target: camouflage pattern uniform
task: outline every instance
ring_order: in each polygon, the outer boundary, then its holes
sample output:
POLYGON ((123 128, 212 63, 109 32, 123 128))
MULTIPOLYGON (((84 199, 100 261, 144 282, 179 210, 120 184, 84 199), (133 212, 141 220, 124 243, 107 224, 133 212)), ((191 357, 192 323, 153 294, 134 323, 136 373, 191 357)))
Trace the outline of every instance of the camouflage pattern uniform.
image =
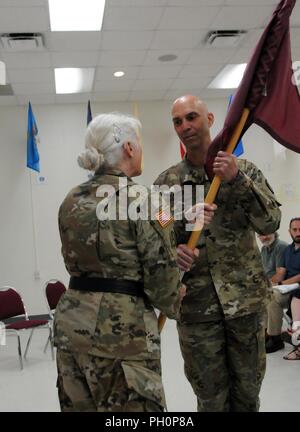
MULTIPOLYGON (((161 377, 160 352, 160 339, 154 307, 159 309, 170 318, 177 318, 179 310, 179 272, 176 262, 176 247, 175 236, 172 225, 162 228, 158 221, 107 220, 101 222, 96 216, 96 206, 103 198, 96 197, 96 191, 100 185, 113 185, 119 191, 119 177, 126 177, 119 171, 100 169, 92 179, 70 191, 61 206, 59 212, 59 223, 63 255, 66 267, 71 276, 99 277, 143 282, 146 298, 119 293, 82 291, 69 289, 61 299, 56 309, 54 327, 57 350, 58 388, 60 402, 62 411, 162 411, 166 405, 161 377)), ((129 187, 134 184, 131 179, 127 178, 129 187)), ((128 197, 128 206, 134 200, 128 197)), ((117 205, 120 198, 117 192, 117 205)))
MULTIPOLYGON (((259 407, 259 391, 265 371, 265 353, 263 319, 266 305, 272 290, 262 268, 261 256, 256 243, 255 233, 266 234, 276 232, 280 222, 280 211, 272 190, 262 173, 250 161, 238 160, 239 173, 233 184, 222 183, 216 201, 218 207, 212 222, 202 233, 198 243, 199 253, 190 271, 185 274, 184 282, 187 286, 187 293, 183 300, 178 328, 181 348, 185 363, 185 372, 197 397, 199 411, 257 411, 259 407)), ((165 184, 172 186, 178 184, 204 185, 206 196, 210 183, 203 168, 193 166, 186 160, 168 169, 159 176, 155 183, 160 185, 165 184)), ((178 244, 186 244, 191 233, 185 230, 186 220, 175 221, 175 230, 178 244)))

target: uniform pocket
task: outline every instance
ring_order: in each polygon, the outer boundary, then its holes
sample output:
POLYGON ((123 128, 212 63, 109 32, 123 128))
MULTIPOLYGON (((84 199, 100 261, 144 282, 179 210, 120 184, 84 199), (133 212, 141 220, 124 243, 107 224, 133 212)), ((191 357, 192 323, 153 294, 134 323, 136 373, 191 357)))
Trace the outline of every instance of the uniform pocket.
POLYGON ((143 314, 143 319, 145 327, 145 332, 147 348, 148 352, 152 354, 151 358, 160 358, 160 337, 158 329, 158 323, 157 316, 152 308, 148 310, 146 309, 143 314))
MULTIPOLYGON (((157 404, 166 409, 166 402, 162 382, 161 375, 156 371, 148 368, 146 362, 139 364, 138 362, 130 361, 122 361, 121 366, 122 366, 126 381, 129 389, 131 389, 147 400, 153 401, 157 404)), ((155 364, 157 369, 160 369, 160 360, 156 361, 148 361, 155 364)))

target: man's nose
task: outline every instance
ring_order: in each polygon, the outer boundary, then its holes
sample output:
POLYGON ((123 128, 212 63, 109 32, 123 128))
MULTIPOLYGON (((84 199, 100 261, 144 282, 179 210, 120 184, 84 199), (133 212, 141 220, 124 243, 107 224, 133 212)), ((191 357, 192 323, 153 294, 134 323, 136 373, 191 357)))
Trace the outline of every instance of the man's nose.
POLYGON ((182 129, 185 130, 189 130, 191 127, 190 122, 186 120, 183 120, 182 125, 182 129))

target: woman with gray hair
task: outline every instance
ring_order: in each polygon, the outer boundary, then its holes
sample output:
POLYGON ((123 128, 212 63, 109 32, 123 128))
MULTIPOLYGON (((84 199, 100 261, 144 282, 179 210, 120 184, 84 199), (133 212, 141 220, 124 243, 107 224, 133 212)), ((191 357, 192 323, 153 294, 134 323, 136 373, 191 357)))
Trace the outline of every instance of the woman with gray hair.
POLYGON ((105 198, 107 203, 114 199, 118 208, 125 205, 127 211, 134 198, 127 192, 135 184, 131 178, 141 174, 142 149, 139 136, 141 125, 137 119, 118 113, 98 115, 88 126, 85 141, 86 151, 77 158, 81 167, 96 172, 91 179, 71 190, 61 205, 59 211, 59 225, 64 262, 70 275, 69 290, 63 295, 56 309, 54 327, 57 350, 58 386, 61 411, 163 411, 165 404, 161 375, 160 352, 160 340, 154 307, 160 310, 170 318, 176 318, 180 304, 179 287, 179 273, 176 262, 176 252, 172 221, 163 221, 158 217, 154 219, 106 218, 99 220, 97 208, 105 198), (100 193, 101 187, 115 191, 107 197, 100 193), (121 203, 121 195, 125 190, 127 199, 121 203))

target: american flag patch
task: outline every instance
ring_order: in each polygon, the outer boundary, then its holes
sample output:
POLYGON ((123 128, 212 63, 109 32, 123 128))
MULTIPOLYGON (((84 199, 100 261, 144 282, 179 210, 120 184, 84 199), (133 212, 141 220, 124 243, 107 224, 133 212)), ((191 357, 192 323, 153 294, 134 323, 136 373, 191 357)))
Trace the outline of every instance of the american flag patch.
POLYGON ((173 222, 173 217, 170 216, 170 213, 167 212, 161 209, 156 215, 156 218, 159 223, 163 229, 164 228, 165 228, 173 222))

